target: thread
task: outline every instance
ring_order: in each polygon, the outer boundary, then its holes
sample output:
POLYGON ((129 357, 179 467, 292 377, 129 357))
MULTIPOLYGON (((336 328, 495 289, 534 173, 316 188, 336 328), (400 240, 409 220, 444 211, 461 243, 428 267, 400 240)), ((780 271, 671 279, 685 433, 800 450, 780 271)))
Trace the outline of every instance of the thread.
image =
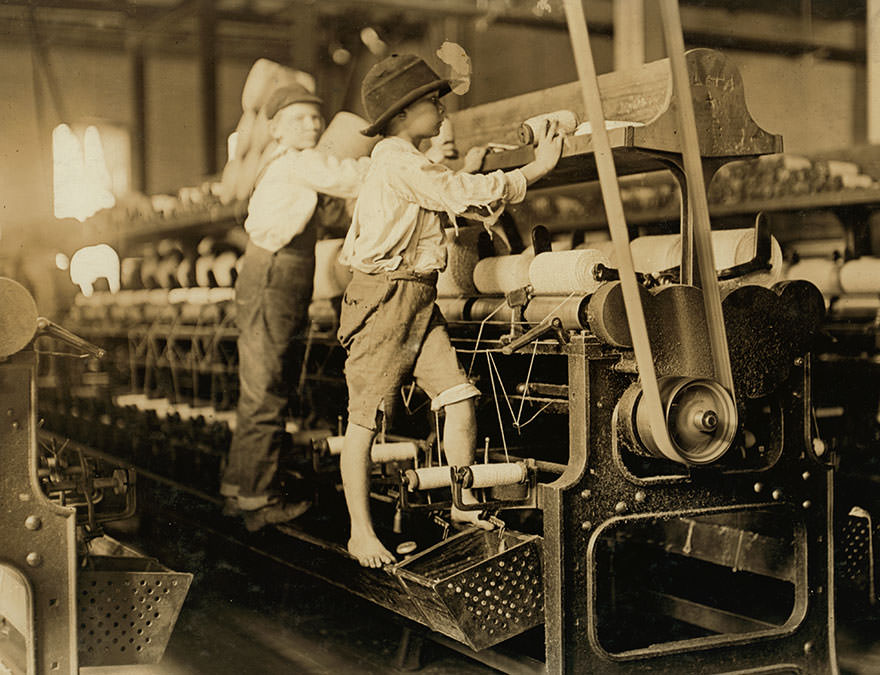
POLYGON ((840 269, 840 286, 845 293, 858 294, 880 293, 880 258, 866 256, 845 262, 840 269))
POLYGON ((483 294, 504 294, 523 287, 529 284, 529 268, 535 255, 523 253, 518 255, 496 256, 485 258, 478 261, 473 271, 473 281, 477 291, 483 294))
POLYGON ((480 488, 518 484, 525 480, 527 473, 525 465, 518 462, 513 463, 504 463, 482 464, 469 466, 470 478, 465 480, 465 487, 480 488))
POLYGON ((573 111, 567 110, 561 110, 553 112, 539 115, 526 119, 520 126, 518 132, 518 137, 521 143, 527 145, 535 143, 538 132, 542 130, 547 123, 556 120, 558 123, 557 131, 561 134, 570 134, 574 132, 578 125, 578 117, 573 111))
POLYGON ((315 248, 315 265, 313 299, 318 300, 327 300, 342 296, 351 277, 350 271, 337 260, 343 243, 343 239, 326 239, 317 242, 315 248))
POLYGON ((530 282, 536 295, 567 295, 572 293, 587 294, 594 292, 601 283, 595 279, 593 272, 597 264, 609 265, 608 258, 593 249, 582 249, 569 251, 547 252, 537 255, 530 265, 529 272, 530 282))
POLYGON ((406 470, 405 475, 410 491, 421 490, 427 490, 451 486, 451 470, 449 466, 440 466, 406 470))
POLYGON ((459 227, 457 236, 454 229, 446 229, 447 266, 439 275, 437 285, 437 297, 456 297, 473 295, 477 293, 473 278, 476 265, 479 261, 478 242, 480 235, 484 231, 482 226, 459 227))

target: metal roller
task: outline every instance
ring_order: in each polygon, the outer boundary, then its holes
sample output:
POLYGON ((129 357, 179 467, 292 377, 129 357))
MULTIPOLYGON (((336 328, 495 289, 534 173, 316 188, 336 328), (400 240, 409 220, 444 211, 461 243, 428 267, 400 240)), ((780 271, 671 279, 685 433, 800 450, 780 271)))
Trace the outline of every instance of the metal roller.
POLYGON ((427 490, 444 487, 449 487, 452 481, 451 476, 451 467, 447 466, 440 466, 406 470, 404 474, 405 481, 408 486, 410 491, 421 490, 427 490))
POLYGON ((512 462, 510 463, 502 463, 480 464, 463 467, 463 474, 462 485, 466 488, 484 488, 518 484, 525 481, 528 474, 525 464, 520 462, 512 462))

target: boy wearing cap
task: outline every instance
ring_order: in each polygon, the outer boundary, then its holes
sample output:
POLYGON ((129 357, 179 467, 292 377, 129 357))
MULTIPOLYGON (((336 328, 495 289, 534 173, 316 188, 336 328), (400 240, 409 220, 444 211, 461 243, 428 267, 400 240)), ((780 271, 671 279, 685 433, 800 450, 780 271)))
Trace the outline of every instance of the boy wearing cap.
POLYGON ((314 149, 325 126, 318 97, 299 84, 278 88, 267 100, 264 110, 269 120, 269 131, 279 147, 257 177, 244 226, 250 237, 236 284, 236 323, 239 329, 238 345, 240 390, 236 426, 221 484, 221 494, 228 499, 226 513, 242 513, 247 530, 256 531, 266 524, 281 522, 297 517, 309 507, 309 502, 281 503, 275 478, 284 431, 283 412, 302 357, 297 339, 305 334, 312 291, 317 233, 325 212, 335 204, 327 196, 347 198, 356 197, 370 159, 340 160, 314 149))
MULTIPOLYGON (((348 352, 345 371, 349 394, 349 416, 341 460, 341 472, 351 523, 348 551, 364 566, 377 567, 395 560, 375 534, 369 511, 369 459, 379 411, 392 407, 391 398, 410 374, 432 400, 432 410, 445 409, 444 442, 448 464, 460 466, 472 463, 477 430, 473 400, 479 393, 460 366, 447 334, 444 320, 435 304, 437 273, 446 267, 445 235, 441 214, 446 213, 454 224, 456 215, 489 213, 496 218, 505 203, 522 201, 528 185, 547 174, 557 163, 563 143, 554 126, 540 132, 534 161, 520 169, 483 175, 455 172, 431 161, 417 149, 421 141, 436 135, 445 116, 440 97, 450 92, 450 84, 415 55, 392 55, 371 68, 362 85, 363 106, 373 123, 362 133, 385 136, 372 150, 372 162, 356 204, 351 225, 339 259, 353 269, 353 276, 344 296, 338 337, 348 352)), ((452 510, 452 519, 491 528, 471 511, 452 510)))

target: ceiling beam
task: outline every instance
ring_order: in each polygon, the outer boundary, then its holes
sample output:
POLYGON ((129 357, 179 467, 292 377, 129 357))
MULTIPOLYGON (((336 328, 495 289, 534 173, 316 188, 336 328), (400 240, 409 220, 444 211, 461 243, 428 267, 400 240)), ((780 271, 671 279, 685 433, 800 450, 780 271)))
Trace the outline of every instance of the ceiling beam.
MULTIPOLYGON (((684 4, 681 11, 686 44, 789 54, 812 53, 824 58, 862 63, 866 61, 865 21, 861 20, 829 20, 813 18, 807 26, 800 17, 767 12, 737 11, 684 4)), ((158 39, 163 46, 169 44, 164 35, 182 32, 192 38, 191 53, 196 53, 197 24, 191 17, 194 0, 183 0, 170 9, 99 0, 5 0, 0 6, 0 20, 5 30, 4 39, 28 36, 27 24, 18 25, 16 21, 34 1, 41 30, 50 44, 72 44, 74 35, 83 36, 85 32, 109 33, 109 40, 82 37, 82 46, 116 45, 119 35, 113 35, 113 28, 132 33, 137 41, 149 43, 158 39)), ((466 0, 371 0, 368 5, 362 0, 291 0, 288 10, 265 15, 249 9, 217 13, 218 31, 231 38, 237 29, 241 29, 240 44, 252 39, 257 50, 266 43, 283 43, 288 53, 294 39, 291 28, 298 6, 305 4, 324 14, 336 15, 355 8, 369 12, 388 11, 423 17, 454 16, 504 24, 519 24, 566 30, 560 11, 536 17, 533 2, 509 5, 500 4, 498 14, 487 13, 486 6, 466 0)), ((611 34, 613 30, 613 0, 591 0, 588 7, 591 29, 600 34, 611 34)), ((225 38, 221 33, 218 37, 220 47, 225 38)))

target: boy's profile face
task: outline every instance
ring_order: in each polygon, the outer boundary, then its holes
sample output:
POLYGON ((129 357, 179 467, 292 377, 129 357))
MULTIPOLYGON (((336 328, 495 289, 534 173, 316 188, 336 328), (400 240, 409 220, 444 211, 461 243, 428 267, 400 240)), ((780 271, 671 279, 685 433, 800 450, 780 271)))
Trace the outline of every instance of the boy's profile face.
POLYGON ((414 137, 429 138, 437 135, 445 115, 445 108, 436 91, 427 94, 407 106, 405 118, 408 132, 414 137))
POLYGON ((279 110, 270 121, 270 132, 275 140, 283 147, 298 150, 314 148, 324 128, 324 120, 318 105, 314 103, 294 103, 279 110))

